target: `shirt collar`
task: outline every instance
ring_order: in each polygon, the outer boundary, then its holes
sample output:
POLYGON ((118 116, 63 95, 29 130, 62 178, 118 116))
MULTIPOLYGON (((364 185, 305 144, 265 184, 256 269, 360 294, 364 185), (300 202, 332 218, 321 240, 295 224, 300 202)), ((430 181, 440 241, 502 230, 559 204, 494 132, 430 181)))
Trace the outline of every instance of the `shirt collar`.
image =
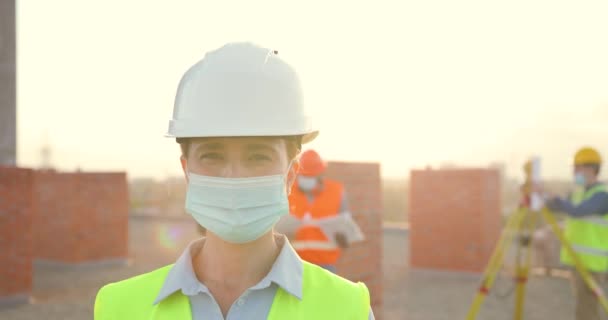
POLYGON ((200 283, 195 274, 192 264, 192 254, 201 248, 204 242, 204 238, 191 242, 180 256, 168 273, 161 289, 153 304, 157 304, 180 289, 185 295, 193 295, 202 291, 204 292, 209 290, 206 287, 200 283))
MULTIPOLYGON (((303 263, 285 236, 281 235, 275 236, 278 245, 281 246, 281 250, 270 271, 259 283, 250 288, 250 290, 257 290, 267 288, 273 283, 279 286, 288 293, 301 300, 302 298, 302 287, 303 263)), ((208 288, 198 280, 192 266, 192 261, 193 253, 198 252, 202 248, 205 239, 203 238, 189 244, 168 273, 161 289, 153 304, 157 304, 180 289, 184 295, 195 295, 201 292, 205 293, 209 293, 208 288)))
POLYGON ((266 277, 251 289, 262 286, 269 282, 272 282, 276 284, 288 293, 301 300, 302 298, 303 262, 293 248, 285 236, 277 234, 276 239, 278 245, 281 246, 281 250, 270 271, 266 277))

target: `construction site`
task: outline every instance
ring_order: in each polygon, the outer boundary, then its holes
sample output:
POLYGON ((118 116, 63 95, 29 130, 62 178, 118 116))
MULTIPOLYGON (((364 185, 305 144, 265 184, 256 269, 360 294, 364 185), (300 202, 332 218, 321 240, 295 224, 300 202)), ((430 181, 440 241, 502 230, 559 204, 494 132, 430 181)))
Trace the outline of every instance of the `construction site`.
MULTIPOLYGON (((191 319, 207 318, 207 310, 194 302, 206 291, 217 311, 214 319, 244 319, 265 309, 265 304, 247 305, 248 297, 265 280, 284 270, 277 266, 292 250, 297 258, 283 276, 300 284, 300 295, 316 303, 288 304, 285 292, 306 301, 274 278, 269 281, 273 299, 268 306, 268 320, 296 312, 299 316, 355 314, 354 292, 369 293, 368 319, 389 320, 483 320, 608 319, 608 279, 608 194, 602 169, 608 154, 605 144, 608 96, 596 96, 581 119, 566 113, 561 121, 589 119, 589 130, 561 129, 559 120, 549 125, 530 117, 510 133, 505 122, 530 114, 524 103, 510 114, 505 107, 466 109, 460 114, 447 107, 431 107, 426 95, 411 117, 389 116, 369 124, 369 115, 348 111, 354 120, 329 128, 327 141, 304 115, 299 78, 282 59, 282 51, 245 43, 231 43, 209 52, 184 74, 182 62, 157 72, 182 75, 166 135, 172 142, 155 149, 161 135, 143 138, 144 134, 165 130, 156 126, 168 114, 137 108, 136 117, 118 115, 130 105, 150 105, 159 97, 140 98, 152 91, 162 91, 169 81, 146 84, 150 65, 162 69, 162 63, 129 62, 130 66, 114 69, 107 86, 93 82, 110 65, 124 58, 112 48, 130 51, 135 38, 153 42, 152 29, 159 19, 144 20, 149 25, 123 36, 121 28, 92 23, 91 42, 114 37, 107 51, 79 46, 86 58, 113 61, 70 83, 93 81, 84 90, 68 89, 49 80, 51 71, 30 76, 39 66, 60 64, 34 59, 33 41, 18 32, 45 32, 22 12, 32 12, 32 4, 0 0, 0 320, 47 320, 163 318, 158 310, 178 310, 171 302, 185 297, 191 319), (209 256, 219 261, 244 248, 261 248, 265 239, 276 246, 256 286, 247 285, 226 303, 214 297, 217 292, 229 292, 226 278, 212 290, 204 248, 229 248, 209 256), (152 284, 151 272, 172 264, 169 272, 183 272, 182 257, 200 287, 191 295, 185 285, 160 298, 173 273, 152 284), (42 110, 64 103, 72 109, 58 109, 45 128, 42 110), (286 232, 278 229, 288 216, 299 224, 286 232), (451 132, 431 133, 454 122, 451 132), (122 81, 134 81, 138 86, 126 90, 122 81), (31 102, 38 96, 49 97, 43 104, 31 102), (405 126, 410 136, 393 133, 405 126), (127 296, 134 302, 110 303, 127 296), (331 299, 344 304, 332 311, 331 299), (21 58, 38 63, 25 68, 21 58), (465 143, 471 137, 479 138, 478 145, 465 143), (137 290, 127 285, 146 280, 137 290), (45 91, 31 89, 44 82, 45 91), (352 281, 365 284, 355 291, 352 281), (79 127, 78 135, 71 132, 70 125, 79 127), (492 136, 493 127, 505 131, 492 136), (92 106, 77 111, 84 102, 92 106), (317 279, 334 279, 316 284, 317 279)), ((361 105, 387 104, 384 113, 394 112, 396 103, 378 98, 385 88, 368 97, 366 90, 336 86, 337 96, 362 92, 361 105)), ((117 6, 81 7, 65 3, 54 12, 73 7, 83 13, 79 23, 87 25, 86 17, 110 21, 100 12, 115 12, 117 6)), ((326 93, 333 76, 319 77, 317 91, 326 93)), ((380 74, 376 67, 362 67, 374 83, 380 74)), ((156 32, 182 50, 175 36, 156 32)), ((327 118, 329 122, 346 118, 342 110, 327 118)), ((130 25, 132 15, 123 14, 116 22, 130 25)), ((60 33, 78 32, 68 21, 60 33)), ((300 67, 306 54, 291 56, 300 67)), ((334 70, 326 67, 302 73, 310 80, 315 70, 334 70)), ((410 81, 411 87, 422 86, 422 78, 410 81)), ((357 104, 357 98, 345 98, 344 105, 357 104)), ((149 46, 159 57, 169 52, 149 46)), ((248 263, 267 251, 251 253, 248 263)), ((163 101, 173 99, 173 86, 163 101)), ((139 12, 139 5, 125 9, 139 12)), ((162 12, 166 7, 146 8, 162 12)), ((398 57, 400 49, 386 57, 398 57)), ((466 96, 466 90, 452 96, 466 96)))
MULTIPOLYGON (((126 175, 119 173, 64 173, 2 167, 2 180, 4 212, 2 235, 5 248, 2 289, 5 296, 0 314, 0 319, 86 319, 92 317, 94 297, 102 285, 134 276, 174 262, 187 244, 198 237, 194 221, 187 215, 165 215, 130 211, 126 175), (94 201, 95 205, 85 209, 82 204, 94 201), (57 201, 72 198, 73 202, 57 201)), ((414 170, 410 184, 385 184, 384 197, 378 164, 369 163, 343 163, 329 162, 329 175, 343 181, 350 191, 352 209, 367 238, 365 242, 350 248, 340 262, 338 272, 347 278, 365 282, 370 290, 376 319, 445 319, 464 318, 480 283, 480 277, 500 234, 503 218, 501 211, 501 188, 499 172, 493 169, 414 170), (383 198, 393 196, 400 191, 408 204, 409 219, 383 221, 383 205, 397 207, 406 203, 383 203, 383 198), (443 202, 428 201, 425 196, 431 189, 449 199, 443 202), (429 212, 451 212, 438 222, 429 212)), ((554 238, 549 243, 552 260, 536 262, 529 284, 525 307, 525 319, 560 319, 573 312, 574 304, 569 271, 559 266, 559 243, 554 238), (545 274, 543 266, 553 268, 550 274, 545 274)), ((511 319, 514 305, 514 281, 505 270, 498 278, 479 315, 479 319, 511 319)), ((505 259, 506 270, 514 265, 514 252, 510 252, 505 259)))

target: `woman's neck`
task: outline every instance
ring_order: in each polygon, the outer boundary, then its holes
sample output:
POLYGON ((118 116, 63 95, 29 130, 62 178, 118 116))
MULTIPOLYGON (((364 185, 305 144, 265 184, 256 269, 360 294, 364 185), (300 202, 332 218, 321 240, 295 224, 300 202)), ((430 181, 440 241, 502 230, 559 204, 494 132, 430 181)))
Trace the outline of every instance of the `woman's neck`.
POLYGON ((197 255, 193 257, 193 265, 197 276, 199 280, 209 287, 222 287, 231 290, 245 290, 256 284, 267 275, 275 261, 280 251, 279 247, 272 232, 269 232, 260 238, 252 242, 244 244, 234 244, 226 242, 210 232, 207 232, 207 237, 203 246, 197 255))

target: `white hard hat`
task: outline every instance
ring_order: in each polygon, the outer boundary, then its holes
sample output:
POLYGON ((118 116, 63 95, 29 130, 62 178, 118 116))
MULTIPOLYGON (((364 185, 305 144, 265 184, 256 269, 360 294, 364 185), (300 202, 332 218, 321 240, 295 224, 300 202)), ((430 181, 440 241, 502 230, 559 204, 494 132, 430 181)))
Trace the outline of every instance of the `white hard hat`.
POLYGON ((173 117, 169 124, 167 136, 178 138, 205 137, 272 136, 301 136, 302 144, 311 141, 318 135, 318 131, 313 130, 311 120, 305 112, 300 81, 294 69, 277 56, 277 52, 248 43, 233 43, 208 53, 185 73, 179 84, 174 106, 173 117))

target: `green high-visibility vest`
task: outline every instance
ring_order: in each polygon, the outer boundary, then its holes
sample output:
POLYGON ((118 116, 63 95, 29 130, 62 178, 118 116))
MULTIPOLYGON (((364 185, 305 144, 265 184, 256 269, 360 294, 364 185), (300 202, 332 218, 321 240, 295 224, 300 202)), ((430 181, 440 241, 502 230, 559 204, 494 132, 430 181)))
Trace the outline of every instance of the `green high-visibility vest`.
MULTIPOLYGON (((565 235, 582 262, 586 269, 596 272, 604 272, 608 271, 608 212, 604 213, 600 213, 580 218, 567 218, 565 226, 565 235)), ((572 203, 576 205, 592 197, 595 193, 607 192, 606 185, 599 184, 586 191, 582 189, 577 191, 572 194, 571 199, 572 203)), ((574 264, 572 257, 562 245, 561 252, 561 262, 567 265, 573 266, 574 264)))
MULTIPOLYGON (((276 294, 267 319, 273 320, 296 319, 357 319, 364 320, 368 319, 370 308, 370 297, 367 287, 362 283, 354 283, 331 273, 315 265, 303 261, 304 266, 303 275, 302 300, 296 298, 279 287, 276 294)), ((150 320, 192 320, 189 298, 178 291, 154 306, 153 303, 165 280, 171 265, 157 270, 119 282, 107 285, 100 289, 95 302, 94 315, 94 320, 120 320, 124 319, 135 320, 143 319, 150 320)))

